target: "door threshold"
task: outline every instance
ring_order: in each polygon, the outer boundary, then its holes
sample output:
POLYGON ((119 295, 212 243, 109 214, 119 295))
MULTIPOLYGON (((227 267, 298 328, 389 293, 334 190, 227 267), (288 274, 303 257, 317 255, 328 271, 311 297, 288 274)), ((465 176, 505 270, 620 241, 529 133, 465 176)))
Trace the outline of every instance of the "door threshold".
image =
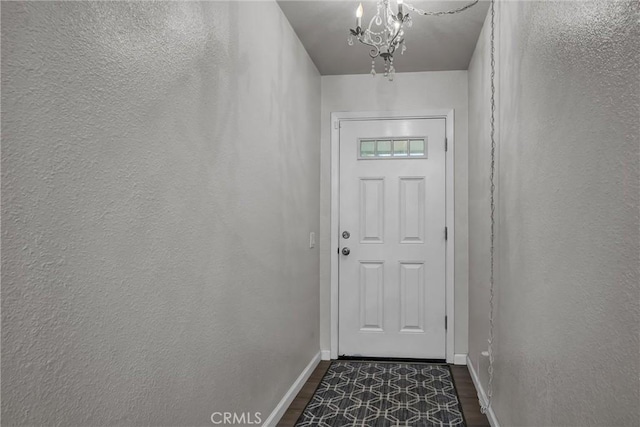
POLYGON ((389 362, 419 363, 433 363, 446 364, 446 359, 435 359, 413 358, 405 358, 383 357, 374 357, 354 356, 350 356, 342 355, 338 356, 338 360, 368 361, 389 362))

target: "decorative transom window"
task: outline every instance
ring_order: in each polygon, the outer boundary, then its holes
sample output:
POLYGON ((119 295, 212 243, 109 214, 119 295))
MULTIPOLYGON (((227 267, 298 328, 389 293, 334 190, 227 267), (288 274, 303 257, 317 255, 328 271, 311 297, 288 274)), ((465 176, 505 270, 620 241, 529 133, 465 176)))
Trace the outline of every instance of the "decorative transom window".
POLYGON ((359 139, 359 152, 358 159, 364 160, 414 158, 427 158, 427 137, 419 137, 403 138, 359 139))

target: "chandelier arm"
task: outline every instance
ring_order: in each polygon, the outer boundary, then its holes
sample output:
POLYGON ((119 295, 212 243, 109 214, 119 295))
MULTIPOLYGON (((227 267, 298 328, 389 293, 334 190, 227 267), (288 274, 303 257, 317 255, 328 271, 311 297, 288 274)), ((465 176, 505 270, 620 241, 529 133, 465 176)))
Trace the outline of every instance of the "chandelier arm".
POLYGON ((369 40, 370 38, 371 42, 366 41, 364 36, 358 36, 358 39, 361 43, 371 47, 373 49, 371 49, 369 54, 371 58, 375 58, 380 55, 380 50, 377 44, 381 44, 382 42, 382 37, 377 35, 372 36, 378 40, 373 40, 370 35, 369 40))
POLYGON ((367 29, 367 32, 372 33, 371 29, 373 25, 375 20, 376 20, 377 15, 374 15, 369 22, 367 29))
POLYGON ((394 50, 395 52, 396 43, 397 42, 395 42, 398 37, 400 33, 400 30, 398 30, 392 38, 389 43, 390 50, 392 49, 391 53, 393 53, 394 50))
POLYGON ((428 16, 439 16, 455 14, 466 10, 472 7, 477 4, 480 0, 475 0, 470 3, 460 8, 446 11, 441 11, 435 12, 422 10, 415 7, 407 3, 403 3, 408 9, 421 15, 428 16))

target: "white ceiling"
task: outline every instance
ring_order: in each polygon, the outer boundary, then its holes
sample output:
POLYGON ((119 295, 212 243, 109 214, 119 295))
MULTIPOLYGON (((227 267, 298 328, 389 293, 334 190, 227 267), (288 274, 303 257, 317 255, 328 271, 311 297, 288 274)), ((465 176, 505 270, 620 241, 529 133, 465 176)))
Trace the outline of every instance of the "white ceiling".
MULTIPOLYGON (((353 74, 369 73, 371 66, 368 47, 356 41, 352 47, 347 45, 348 30, 355 27, 355 11, 361 0, 278 0, 279 5, 322 75, 353 74)), ((489 6, 488 0, 481 0, 478 4, 459 14, 440 16, 422 16, 412 12, 413 27, 405 30, 407 49, 404 55, 394 54, 394 66, 398 72, 456 70, 467 70, 489 6)), ((407 2, 418 8, 431 11, 443 11, 460 8, 471 0, 452 0, 444 1, 420 0, 412 1, 407 2)), ((363 24, 369 22, 376 9, 376 0, 362 0, 364 9, 363 24)), ((377 70, 380 71, 382 62, 378 62, 377 70)))

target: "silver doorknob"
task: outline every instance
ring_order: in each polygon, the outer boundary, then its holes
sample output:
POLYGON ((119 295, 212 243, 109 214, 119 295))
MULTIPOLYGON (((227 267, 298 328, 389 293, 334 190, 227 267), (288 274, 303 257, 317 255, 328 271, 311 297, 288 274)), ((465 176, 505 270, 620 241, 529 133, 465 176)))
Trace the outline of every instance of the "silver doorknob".
POLYGON ((345 255, 345 256, 350 254, 350 249, 348 247, 344 247, 342 250, 342 254, 345 255))

